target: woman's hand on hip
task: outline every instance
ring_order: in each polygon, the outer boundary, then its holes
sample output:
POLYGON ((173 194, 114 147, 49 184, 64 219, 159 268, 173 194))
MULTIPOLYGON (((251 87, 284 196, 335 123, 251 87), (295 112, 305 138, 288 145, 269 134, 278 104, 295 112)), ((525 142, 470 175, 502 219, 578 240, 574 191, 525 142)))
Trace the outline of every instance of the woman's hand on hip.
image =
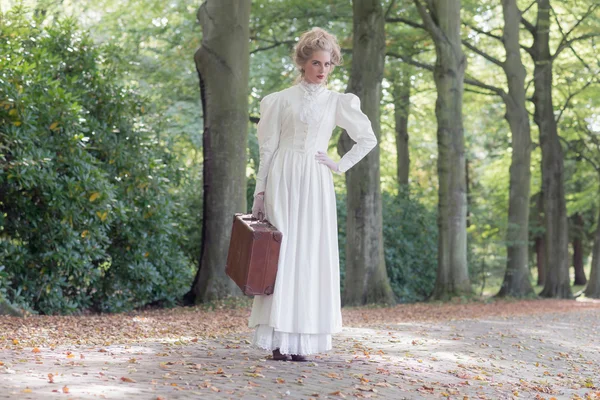
POLYGON ((330 168, 333 172, 339 172, 338 168, 338 164, 329 157, 326 152, 321 151, 317 151, 317 154, 315 155, 315 159, 320 163, 325 165, 330 168))

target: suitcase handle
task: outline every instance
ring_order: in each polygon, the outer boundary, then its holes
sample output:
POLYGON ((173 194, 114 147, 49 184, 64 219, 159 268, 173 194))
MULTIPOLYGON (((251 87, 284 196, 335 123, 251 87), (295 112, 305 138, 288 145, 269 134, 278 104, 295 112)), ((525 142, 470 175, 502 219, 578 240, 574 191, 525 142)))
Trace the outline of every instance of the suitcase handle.
POLYGON ((252 216, 248 217, 243 217, 242 219, 246 221, 259 221, 258 225, 264 226, 268 226, 270 223, 266 219, 261 220, 252 216), (261 222, 263 221, 267 221, 268 222, 261 222))

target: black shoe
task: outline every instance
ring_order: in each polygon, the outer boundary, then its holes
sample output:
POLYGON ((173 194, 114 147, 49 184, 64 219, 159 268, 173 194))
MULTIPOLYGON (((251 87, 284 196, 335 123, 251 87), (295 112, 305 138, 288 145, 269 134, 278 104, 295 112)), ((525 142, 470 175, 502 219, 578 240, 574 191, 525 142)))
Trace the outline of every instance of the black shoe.
POLYGON ((273 349, 272 359, 276 361, 288 361, 288 356, 281 353, 279 349, 275 349, 274 351, 273 349))

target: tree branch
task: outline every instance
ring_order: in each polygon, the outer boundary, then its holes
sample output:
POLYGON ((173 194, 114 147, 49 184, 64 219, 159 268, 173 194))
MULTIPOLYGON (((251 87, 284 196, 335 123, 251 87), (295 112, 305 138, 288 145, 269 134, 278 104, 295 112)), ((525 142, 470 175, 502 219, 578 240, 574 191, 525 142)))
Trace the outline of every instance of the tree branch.
POLYGON ((556 51, 554 55, 552 56, 552 60, 553 60, 565 49, 569 47, 575 42, 584 40, 596 37, 600 37, 600 32, 594 32, 596 33, 591 33, 582 35, 578 37, 568 40, 560 45, 559 46, 556 51))
POLYGON ((271 40, 260 38, 254 37, 250 37, 251 40, 259 41, 263 41, 268 43, 272 43, 271 45, 263 47, 259 47, 255 49, 250 51, 250 55, 261 51, 271 50, 270 49, 283 45, 294 45, 296 41, 290 40, 281 41, 275 40, 271 40))
MULTIPOLYGON (((465 77, 464 82, 470 85, 476 86, 490 91, 502 97, 503 97, 507 94, 503 89, 490 85, 484 83, 474 78, 465 77)), ((401 60, 401 61, 414 66, 431 71, 435 71, 435 66, 430 64, 423 63, 403 56, 399 54, 391 52, 387 52, 385 56, 396 58, 401 60)))
MULTIPOLYGON (((429 3, 427 6, 423 4, 421 0, 413 0, 416 7, 420 15, 424 25, 428 32, 430 33, 434 40, 440 42, 444 40, 444 36, 442 31, 434 20, 430 12, 429 3)), ((422 0, 426 2, 428 0, 422 0)))
POLYGON ((535 36, 535 31, 536 33, 537 28, 522 16, 521 17, 521 22, 524 26, 531 34, 535 36))
POLYGON ((552 57, 552 59, 556 58, 561 52, 571 44, 576 41, 584 40, 591 37, 600 36, 600 33, 595 33, 583 35, 577 38, 572 39, 568 41, 568 38, 573 32, 589 15, 596 10, 599 6, 598 4, 594 4, 589 6, 589 7, 585 14, 573 25, 569 31, 565 33, 561 26, 557 15, 553 8, 552 9, 554 16, 560 31, 563 37, 555 53, 552 57))
MULTIPOLYGON (((600 172, 600 166, 593 160, 585 155, 583 152, 579 151, 572 146, 570 142, 565 139, 561 136, 558 136, 562 143, 563 143, 567 146, 568 150, 573 152, 578 156, 590 163, 593 168, 598 172, 600 172)), ((583 140, 584 145, 587 149, 587 145, 585 144, 585 140, 583 140)))
POLYGON ((531 7, 537 3, 537 0, 534 0, 531 4, 522 11, 521 10, 521 14, 525 14, 531 7))
POLYGON ((565 102, 558 116, 557 115, 556 123, 558 124, 564 112, 569 105, 570 101, 576 96, 582 92, 593 83, 596 79, 595 75, 584 85, 580 88, 574 92, 570 93, 565 102))
POLYGON ((464 77, 464 83, 484 89, 488 90, 503 98, 503 100, 506 95, 506 93, 503 89, 490 85, 484 83, 475 78, 468 77, 464 77))
POLYGON ((502 41, 502 37, 491 33, 491 32, 486 31, 481 29, 466 22, 463 22, 463 25, 467 26, 467 27, 476 32, 497 40, 502 41))
POLYGON ((462 43, 468 48, 477 54, 478 54, 487 60, 501 67, 502 68, 504 68, 504 64, 503 62, 488 54, 478 48, 467 41, 462 39, 462 43))
MULTIPOLYGON (((590 140, 595 144, 596 148, 596 154, 600 154, 600 140, 596 137, 597 135, 593 133, 585 122, 585 118, 583 118, 576 112, 574 112, 578 119, 578 123, 588 135, 590 140)), ((587 146, 587 145, 584 140, 584 144, 587 146)))
POLYGON ((435 68, 434 65, 424 63, 420 62, 408 57, 403 56, 397 53, 391 52, 386 52, 386 56, 399 59, 400 60, 405 63, 424 69, 431 71, 434 71, 435 68))
POLYGON ((498 94, 494 92, 483 92, 467 88, 464 88, 465 92, 469 92, 481 95, 491 96, 495 97, 499 95, 498 94))
POLYGON ((396 23, 398 22, 403 23, 412 27, 421 29, 426 30, 428 29, 422 24, 420 24, 411 20, 399 17, 394 17, 392 18, 386 18, 385 21, 387 23, 396 23))
POLYGON ((384 20, 387 19, 387 18, 391 12, 397 1, 398 0, 392 0, 390 3, 390 4, 384 15, 384 20))

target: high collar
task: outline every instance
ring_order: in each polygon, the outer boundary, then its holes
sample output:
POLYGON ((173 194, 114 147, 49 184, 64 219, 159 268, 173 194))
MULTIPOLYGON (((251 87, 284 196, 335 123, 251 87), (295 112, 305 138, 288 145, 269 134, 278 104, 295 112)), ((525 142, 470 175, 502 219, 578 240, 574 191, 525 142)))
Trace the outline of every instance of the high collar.
POLYGON ((323 84, 315 83, 311 83, 307 81, 303 78, 298 85, 306 92, 311 95, 315 95, 321 93, 324 89, 325 91, 325 87, 323 84))

